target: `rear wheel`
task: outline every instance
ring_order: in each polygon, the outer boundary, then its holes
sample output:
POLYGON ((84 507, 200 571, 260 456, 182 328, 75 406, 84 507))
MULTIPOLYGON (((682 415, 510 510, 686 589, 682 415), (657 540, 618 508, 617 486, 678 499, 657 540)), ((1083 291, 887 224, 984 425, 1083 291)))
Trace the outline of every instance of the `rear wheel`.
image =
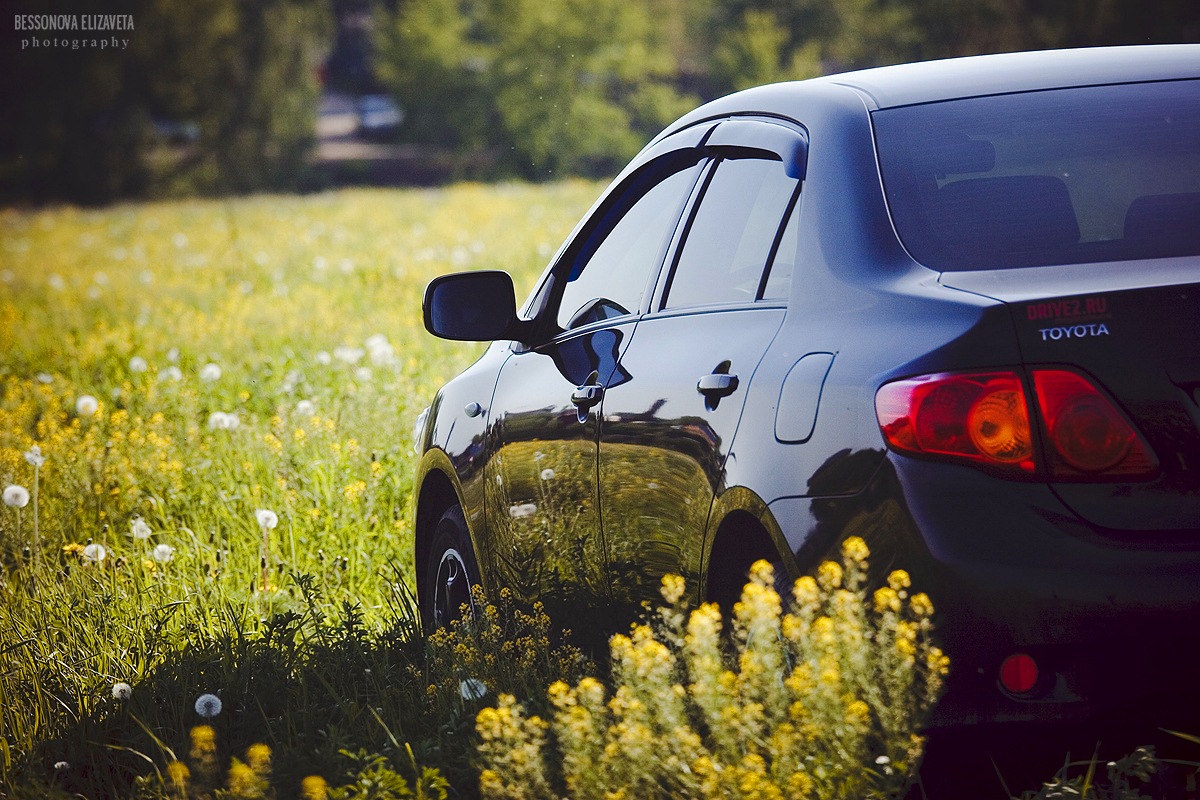
POLYGON ((426 567, 425 596, 422 603, 424 622, 429 630, 446 627, 455 621, 474 609, 471 587, 479 583, 479 571, 461 506, 455 504, 444 512, 434 531, 426 567))

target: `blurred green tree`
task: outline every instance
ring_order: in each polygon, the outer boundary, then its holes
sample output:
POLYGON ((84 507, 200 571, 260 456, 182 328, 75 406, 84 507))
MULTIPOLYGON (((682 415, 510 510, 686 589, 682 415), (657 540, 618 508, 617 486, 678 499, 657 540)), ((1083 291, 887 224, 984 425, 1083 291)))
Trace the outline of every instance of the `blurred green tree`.
MULTIPOLYGON (((62 199, 94 204, 128 196, 202 192, 215 193, 294 187, 302 180, 307 150, 313 138, 319 88, 318 70, 332 35, 328 0, 62 0, 52 8, 55 15, 129 14, 133 30, 14 31, 0 55, 17 88, 0 101, 6 123, 0 136, 0 193, 38 200, 62 199), (103 49, 90 43, 107 39, 103 49)), ((40 0, 15 0, 17 16, 47 13, 40 0)))
POLYGON ((386 12, 377 37, 376 64, 381 78, 407 110, 406 133, 413 140, 471 152, 485 151, 492 168, 538 178, 566 173, 607 174, 622 165, 652 134, 696 102, 674 87, 679 65, 666 36, 670 29, 657 24, 652 3, 623 0, 466 0, 406 0, 393 12, 386 12))

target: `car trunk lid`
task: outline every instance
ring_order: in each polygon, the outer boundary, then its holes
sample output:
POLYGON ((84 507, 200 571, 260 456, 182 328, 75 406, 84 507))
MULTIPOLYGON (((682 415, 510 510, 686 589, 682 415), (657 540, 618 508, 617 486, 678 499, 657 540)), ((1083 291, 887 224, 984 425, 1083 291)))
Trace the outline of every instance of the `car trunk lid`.
POLYGON ((1200 349, 1200 258, 1176 258, 989 271, 942 273, 942 285, 994 298, 1008 305, 1026 367, 1060 366, 1086 374, 1102 387, 1129 418, 1158 459, 1159 469, 1153 476, 1137 480, 1080 477, 1054 480, 1052 487, 1067 506, 1088 523, 1116 534, 1157 531, 1162 542, 1170 541, 1169 532, 1200 534, 1200 349))

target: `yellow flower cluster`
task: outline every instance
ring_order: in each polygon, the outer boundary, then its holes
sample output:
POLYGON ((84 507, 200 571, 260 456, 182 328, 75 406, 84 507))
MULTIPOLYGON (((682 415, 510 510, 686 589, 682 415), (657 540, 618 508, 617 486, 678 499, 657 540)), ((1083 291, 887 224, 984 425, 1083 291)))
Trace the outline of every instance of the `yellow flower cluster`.
MULTIPOLYGON (((791 608, 785 613, 770 564, 756 563, 732 616, 732 641, 724 634, 720 610, 710 603, 685 613, 681 578, 667 576, 661 590, 669 610, 659 610, 656 626, 640 625, 611 639, 613 692, 591 677, 573 686, 557 680, 547 693, 556 713, 550 725, 558 751, 539 747, 539 776, 549 774, 548 761, 560 764, 566 793, 577 800, 610 800, 614 798, 808 798, 873 796, 899 792, 924 743, 916 734, 937 697, 949 662, 930 640, 933 605, 924 593, 908 599, 909 575, 897 569, 873 595, 865 587, 869 552, 863 539, 852 537, 843 544, 843 565, 828 562, 795 583, 791 608)), ((506 696, 498 708, 481 711, 477 719, 485 770, 480 789, 487 798, 558 797, 563 792, 534 793, 518 780, 511 756, 520 750, 519 769, 529 770, 532 742, 544 739, 545 723, 530 726, 516 701, 506 696)))

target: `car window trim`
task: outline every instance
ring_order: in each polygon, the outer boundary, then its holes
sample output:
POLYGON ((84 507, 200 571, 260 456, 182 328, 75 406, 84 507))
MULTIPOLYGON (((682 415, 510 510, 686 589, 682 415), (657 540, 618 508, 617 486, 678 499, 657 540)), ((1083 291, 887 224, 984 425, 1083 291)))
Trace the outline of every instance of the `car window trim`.
MULTIPOLYGON (((560 328, 556 320, 568 281, 562 279, 565 271, 573 267, 591 235, 603 225, 608 215, 619 206, 634 183, 643 179, 647 171, 673 157, 680 157, 691 150, 697 162, 668 174, 697 169, 696 178, 683 199, 658 263, 650 269, 640 305, 629 313, 596 322, 624 321, 643 315, 649 308, 652 294, 666 263, 670 260, 681 222, 688 216, 690 207, 695 203, 697 186, 703 182, 713 160, 698 146, 656 148, 655 156, 630 173, 615 190, 608 193, 603 203, 597 205, 586 225, 581 226, 549 272, 545 285, 545 300, 540 300, 536 320, 539 341, 556 341, 561 333, 591 328, 595 323, 569 329, 560 328)), ((644 191, 624 210, 626 214, 644 195, 644 191)), ((658 182, 649 183, 647 191, 653 188, 658 182)), ((614 224, 624 218, 623 213, 614 224)))

